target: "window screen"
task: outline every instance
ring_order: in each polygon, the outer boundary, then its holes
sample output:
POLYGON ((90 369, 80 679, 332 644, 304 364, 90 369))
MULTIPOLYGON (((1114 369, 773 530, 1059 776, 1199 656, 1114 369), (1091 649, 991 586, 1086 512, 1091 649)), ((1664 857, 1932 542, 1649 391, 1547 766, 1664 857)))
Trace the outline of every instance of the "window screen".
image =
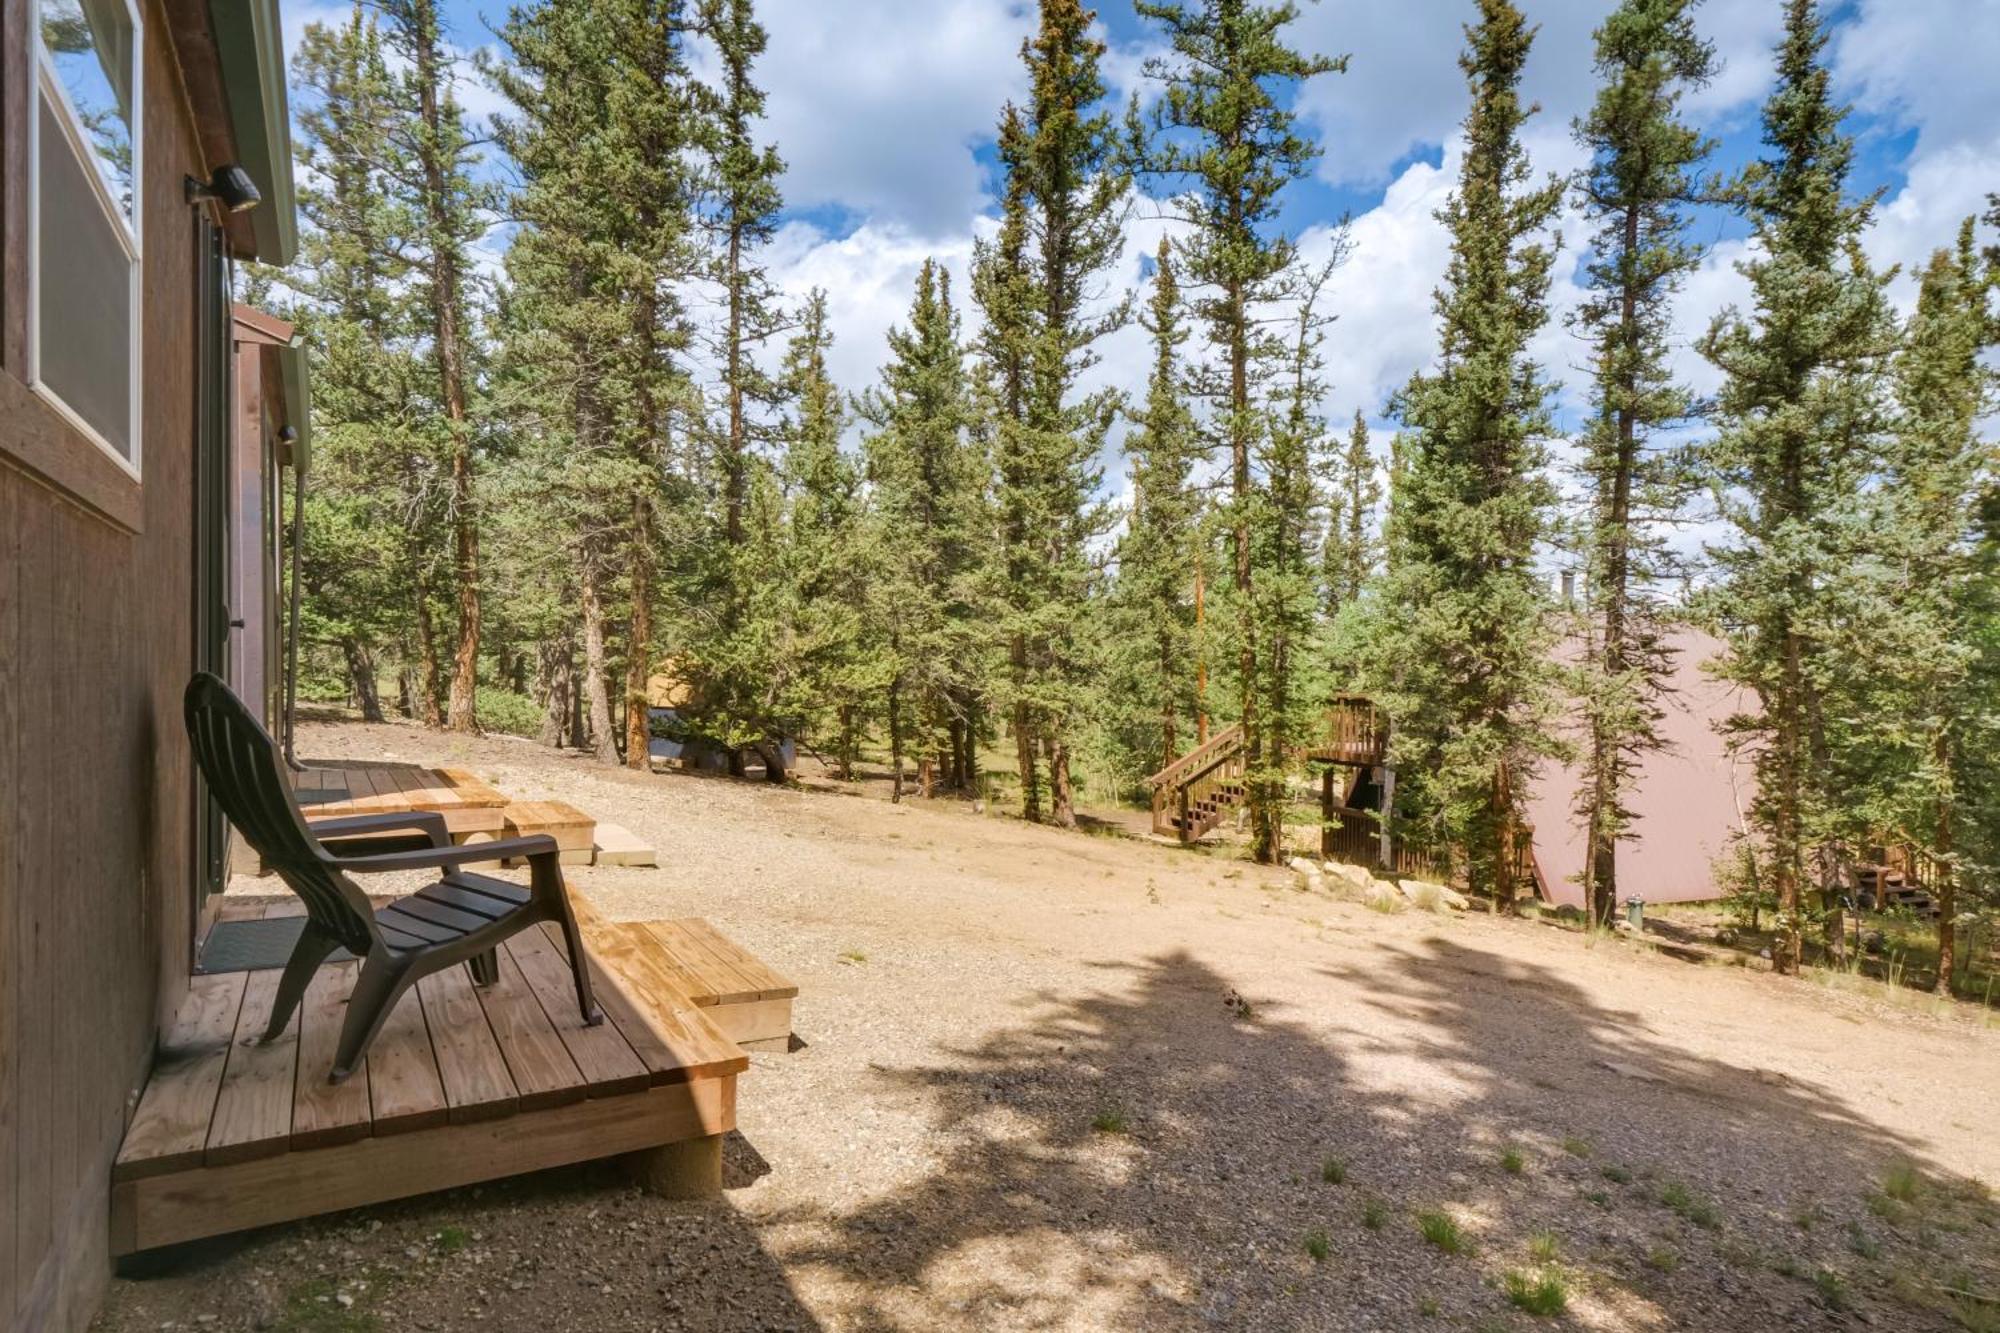
POLYGON ((40 253, 37 378, 123 458, 134 462, 132 432, 132 264, 116 226, 100 206, 83 165, 72 152, 52 109, 45 101, 40 109, 42 144, 39 198, 40 253))
POLYGON ((140 84, 138 23, 131 0, 40 0, 34 9, 38 73, 34 123, 34 227, 32 377, 36 387, 135 472, 139 461, 136 415, 139 379, 135 333, 140 229, 136 213, 142 150, 137 131, 140 84))

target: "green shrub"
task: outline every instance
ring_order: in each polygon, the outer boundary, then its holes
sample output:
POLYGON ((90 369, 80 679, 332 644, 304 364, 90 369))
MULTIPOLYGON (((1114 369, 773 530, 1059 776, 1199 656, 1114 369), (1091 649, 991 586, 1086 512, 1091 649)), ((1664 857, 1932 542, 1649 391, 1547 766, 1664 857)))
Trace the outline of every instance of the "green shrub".
POLYGON ((1512 1175, 1521 1175, 1525 1170, 1526 1162, 1525 1157, 1520 1149, 1510 1146, 1503 1151, 1500 1158, 1500 1165, 1503 1171, 1512 1175))
POLYGON ((1329 1233, 1322 1227, 1315 1227, 1307 1232, 1303 1241, 1305 1251, 1316 1262, 1323 1262, 1329 1257, 1331 1247, 1329 1233))
POLYGON ((1338 1185, 1344 1183, 1347 1177, 1347 1165, 1343 1159, 1329 1155, 1322 1161, 1321 1178, 1325 1183, 1338 1185))
POLYGON ((1364 1202, 1362 1210, 1361 1220, 1364 1227, 1372 1231, 1380 1231, 1386 1223, 1388 1215, 1387 1206, 1379 1199, 1371 1197, 1364 1202))
POLYGON ((1098 1112, 1091 1123, 1097 1132, 1108 1134, 1125 1134, 1129 1128, 1127 1118, 1122 1108, 1116 1107, 1109 1107, 1098 1112))
POLYGON ((1530 1255, 1539 1262, 1545 1264, 1552 1263, 1558 1258, 1560 1246, 1559 1239, 1552 1231, 1543 1231, 1532 1234, 1529 1241, 1530 1255))
POLYGON ((540 729, 544 713, 538 704, 528 696, 492 687, 482 686, 477 690, 476 703, 480 725, 486 730, 519 736, 535 737, 540 729))

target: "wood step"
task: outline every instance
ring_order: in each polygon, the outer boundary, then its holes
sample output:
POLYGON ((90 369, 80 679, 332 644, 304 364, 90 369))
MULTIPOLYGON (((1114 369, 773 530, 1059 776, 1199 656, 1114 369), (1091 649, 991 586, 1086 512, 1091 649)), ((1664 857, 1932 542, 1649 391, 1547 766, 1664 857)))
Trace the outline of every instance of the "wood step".
POLYGON ((506 836, 510 838, 539 834, 553 836, 560 851, 562 864, 589 864, 593 855, 595 821, 590 815, 562 801, 517 801, 506 806, 503 812, 506 836))
POLYGON ((595 864, 651 867, 659 865, 656 850, 636 835, 619 825, 599 822, 595 825, 593 857, 595 864))
POLYGON ((640 922, 611 922, 581 894, 571 894, 572 907, 591 952, 614 962, 635 958, 666 987, 687 996, 716 1027, 739 1045, 754 1049, 788 1049, 792 1030, 792 1005, 799 988, 701 918, 640 922))

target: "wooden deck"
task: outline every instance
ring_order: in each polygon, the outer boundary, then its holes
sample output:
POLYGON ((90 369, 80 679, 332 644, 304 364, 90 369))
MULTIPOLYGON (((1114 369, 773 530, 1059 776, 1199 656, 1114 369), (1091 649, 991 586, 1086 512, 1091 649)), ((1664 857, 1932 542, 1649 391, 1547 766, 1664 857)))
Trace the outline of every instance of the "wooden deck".
MULTIPOLYGON (((394 1011, 360 1068, 342 1085, 326 1081, 356 963, 323 966, 287 1032, 269 1045, 254 1040, 268 1022, 278 971, 197 975, 162 1044, 112 1172, 112 1250, 118 1254, 588 1159, 684 1144, 712 1145, 734 1125, 736 1078, 749 1064, 741 1044, 789 1042, 793 986, 703 921, 609 923, 575 893, 605 1024, 586 1028, 578 1017, 567 959, 553 926, 525 932, 501 947, 499 983, 477 988, 462 967, 427 977, 394 1011)), ((230 899, 223 917, 295 915, 300 905, 289 896, 230 899)))
POLYGON ((510 802, 504 794, 468 770, 454 767, 427 768, 413 764, 320 762, 290 774, 295 799, 309 819, 418 810, 443 813, 448 829, 459 842, 474 833, 499 834, 506 826, 505 809, 510 802))

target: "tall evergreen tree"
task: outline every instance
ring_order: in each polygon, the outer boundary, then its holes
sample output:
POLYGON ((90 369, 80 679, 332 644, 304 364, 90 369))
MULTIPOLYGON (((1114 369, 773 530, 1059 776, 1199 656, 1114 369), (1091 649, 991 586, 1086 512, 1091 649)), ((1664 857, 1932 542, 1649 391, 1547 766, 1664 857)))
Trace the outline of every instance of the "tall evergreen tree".
POLYGON ((1593 416, 1584 438, 1581 469, 1588 507, 1586 538, 1587 652, 1577 676, 1590 728, 1577 807, 1588 833, 1584 892, 1593 918, 1608 924, 1615 906, 1619 846, 1634 839, 1628 800, 1645 757, 1663 745, 1656 725, 1673 664, 1662 585, 1679 567, 1659 525, 1682 511, 1692 482, 1683 455, 1653 438, 1693 412, 1691 393, 1671 377, 1672 298, 1701 260, 1702 249, 1689 241, 1690 207, 1705 197, 1699 168, 1713 145, 1680 118, 1679 101, 1714 77, 1714 50, 1694 29, 1695 0, 1625 0, 1597 31, 1595 64, 1602 85, 1591 111, 1575 128, 1593 158, 1576 185, 1582 212, 1597 228, 1586 275, 1588 293, 1572 323, 1591 345, 1596 373, 1593 416))
POLYGON ((1729 193, 1751 222, 1757 256, 1739 266, 1751 290, 1751 312, 1724 311, 1702 342, 1702 351, 1725 375, 1717 406, 1719 433, 1705 451, 1705 467, 1731 539, 1710 552, 1717 574, 1707 601, 1729 641, 1719 666, 1726 678, 1755 693, 1760 711, 1734 720, 1732 732, 1752 746, 1759 792, 1751 813, 1762 843, 1759 871, 1778 899, 1774 968, 1789 975, 1800 968, 1808 857, 1845 830, 1846 815, 1828 785, 1834 766, 1827 735, 1826 688, 1841 659, 1842 625, 1851 619, 1845 577, 1870 540, 1863 535, 1865 481, 1875 466, 1884 427, 1882 376, 1895 343, 1894 316, 1859 246, 1875 201, 1847 197, 1854 144, 1840 129, 1845 110, 1831 101, 1822 20, 1815 0, 1787 0, 1785 34, 1777 50, 1778 82, 1763 111, 1766 157, 1748 167, 1729 193))
POLYGON ((1141 751, 1142 761, 1155 770, 1176 759, 1193 730, 1195 699, 1194 589, 1200 555, 1200 496, 1193 482, 1198 453, 1196 427, 1182 390, 1186 368, 1182 349, 1188 337, 1170 242, 1163 237, 1157 251, 1151 296, 1142 323, 1152 338, 1153 360, 1144 407, 1124 445, 1131 467, 1132 506, 1118 549, 1117 609, 1119 636, 1130 650, 1125 675, 1132 683, 1131 701, 1135 711, 1149 723, 1154 745, 1141 751))
POLYGON ((502 126, 502 139, 525 180, 514 209, 526 225, 511 248, 513 366, 526 411, 536 412, 542 431, 540 494, 562 514, 561 530, 571 533, 590 737, 600 761, 633 765, 648 764, 648 678, 653 660, 656 569, 662 547, 683 553, 693 546, 684 519, 695 471, 686 420, 694 397, 685 362, 691 334, 681 292, 699 270, 692 209, 696 180, 689 160, 703 123, 684 57, 690 24, 684 0, 547 0, 515 11, 503 34, 515 59, 499 79, 520 113, 502 126), (627 613, 620 653, 614 600, 622 590, 627 613), (612 678, 620 657, 625 681, 614 700, 612 678))
POLYGON ((1319 309, 1325 286, 1345 249, 1337 246, 1333 259, 1304 277, 1295 295, 1296 308, 1281 379, 1272 392, 1272 421, 1259 452, 1264 484, 1252 497, 1252 562, 1257 572, 1252 619, 1263 647, 1255 706, 1264 728, 1263 764, 1252 764, 1246 776, 1252 792, 1259 792, 1273 827, 1272 838, 1282 848, 1288 758, 1304 744, 1329 695, 1315 633, 1320 626, 1322 544, 1318 526, 1323 497, 1314 475, 1326 432, 1321 407, 1326 394, 1320 350, 1330 318, 1319 309))
POLYGON ((784 365, 780 382, 792 405, 783 471, 788 500, 789 575, 796 590, 797 689, 786 713, 800 718, 831 752, 842 779, 853 779, 862 740, 885 684, 881 657, 870 634, 868 592, 876 573, 876 552, 865 531, 866 512, 858 469, 840 446, 848 415, 826 360, 833 341, 825 291, 815 290, 808 298, 784 365))
POLYGON ((948 274, 933 261, 925 261, 917 281, 908 327, 891 330, 881 386, 864 397, 859 408, 873 429, 864 440, 868 477, 873 489, 873 538, 881 558, 870 615, 882 636, 886 718, 897 799, 903 792, 906 757, 915 755, 926 795, 937 778, 938 757, 970 745, 970 711, 979 701, 989 637, 979 579, 991 556, 986 461, 970 434, 973 410, 948 274))
POLYGON ((1551 677, 1547 598, 1531 563, 1555 498, 1544 470, 1547 384, 1526 349, 1545 319, 1552 250, 1539 237, 1560 203, 1559 183, 1532 186, 1519 128, 1535 108, 1522 104, 1517 89, 1534 34, 1510 0, 1482 0, 1461 61, 1472 95, 1459 184, 1439 216, 1452 234, 1451 260, 1435 301, 1442 341, 1435 369, 1412 378, 1395 405, 1410 433, 1395 495, 1385 613, 1368 655, 1373 692, 1395 721, 1393 759, 1422 818, 1414 831, 1462 859, 1471 888, 1491 895, 1497 909, 1513 910, 1523 786, 1550 745, 1551 677))
MULTIPOLYGON (((752 0, 701 0, 701 21, 720 58, 721 78, 707 115, 708 202, 704 219, 711 236, 713 273, 721 288, 721 325, 716 335, 724 418, 713 427, 720 512, 708 598, 716 608, 718 644, 709 660, 711 703, 731 741, 748 741, 769 751, 778 720, 761 711, 776 665, 758 648, 771 646, 770 625, 755 622, 750 606, 768 593, 767 550, 750 551, 744 515, 753 465, 777 433, 771 413, 780 396, 779 387, 758 363, 757 352, 783 324, 776 292, 760 257, 774 233, 782 203, 778 183, 784 167, 775 149, 755 142, 756 125, 764 114, 765 94, 754 82, 753 67, 767 46, 767 33, 755 16, 752 0)), ((741 774, 744 745, 728 745, 732 771, 741 774)), ((783 777, 782 766, 766 768, 773 780, 783 777)))
MULTIPOLYGON (((1292 3, 1260 4, 1245 0, 1200 0, 1188 3, 1137 0, 1136 11, 1163 28, 1172 54, 1148 59, 1145 73, 1165 86, 1152 118, 1155 133, 1139 155, 1145 169, 1178 190, 1174 202, 1191 231, 1183 246, 1183 272, 1215 351, 1213 370, 1197 378, 1199 393, 1213 404, 1211 428, 1227 453, 1232 502, 1229 510, 1241 717, 1249 764, 1261 768, 1269 746, 1256 706, 1259 644, 1255 623, 1252 550, 1253 462, 1266 422, 1255 387, 1275 350, 1258 325, 1258 309, 1279 293, 1280 280, 1293 263, 1294 247, 1275 227, 1283 189, 1309 172, 1321 149, 1296 131, 1292 94, 1307 79, 1345 69, 1345 58, 1306 55, 1286 45, 1283 34, 1299 13, 1292 3)), ((1261 861, 1279 857, 1278 815, 1266 786, 1252 787, 1249 811, 1254 854, 1261 861)), ((1134 113, 1134 138, 1144 138, 1134 113)))
POLYGON ((1870 803, 1870 824, 1905 837, 1932 858, 1937 870, 1930 889, 1939 912, 1938 984, 1949 994, 1958 972, 1959 889, 1965 858, 1961 831, 1973 806, 1966 796, 1978 779, 1972 757, 2000 749, 1997 683, 1981 637, 1995 610, 1990 566, 1980 545, 1981 501, 1996 479, 1994 446, 1979 436, 1980 421, 1995 407, 1995 375, 1981 356, 1997 340, 1989 284, 1975 247, 1972 219, 1967 218, 1954 247, 1938 249, 1922 273, 1919 296, 1893 371, 1897 414, 1876 499, 1876 557, 1856 572, 1869 583, 1871 611, 1863 649, 1853 661, 1863 706, 1845 711, 1863 722, 1855 738, 1867 759, 1855 785, 1870 803))
POLYGON ((479 529, 475 475, 475 433, 470 401, 476 376, 473 295, 470 290, 468 250, 484 231, 492 193, 473 178, 477 149, 454 92, 454 59, 446 46, 437 0, 380 0, 386 46, 406 63, 397 85, 405 114, 396 118, 392 135, 398 150, 391 178, 407 196, 417 221, 408 243, 419 259, 417 278, 437 383, 439 417, 446 435, 450 468, 450 519, 453 543, 452 571, 457 623, 446 725, 452 731, 478 731, 476 696, 480 642, 479 529))
POLYGON ((1376 569, 1379 543, 1374 530, 1374 512, 1382 497, 1382 488, 1370 443, 1370 436, 1363 411, 1356 410, 1343 452, 1335 456, 1330 479, 1330 505, 1324 549, 1323 576, 1329 615, 1358 601, 1362 588, 1376 569))
MULTIPOLYGON (((294 313, 314 352, 316 448, 314 482, 306 502, 307 542, 301 574, 307 639, 336 648, 364 716, 379 721, 378 654, 385 647, 404 650, 420 622, 411 601, 425 596, 444 516, 433 498, 443 463, 430 439, 409 425, 423 414, 418 404, 423 375, 411 348, 413 327, 403 243, 414 222, 385 181, 396 94, 375 21, 357 8, 345 23, 308 25, 294 61, 295 76, 315 97, 300 112, 302 242, 299 263, 287 280, 301 298, 294 313)), ((430 725, 442 724, 434 645, 416 644, 418 660, 431 666, 428 686, 416 692, 417 716, 430 725)))
POLYGON ((1119 401, 1115 391, 1076 392, 1079 378, 1096 362, 1093 344, 1126 322, 1129 302, 1094 310, 1095 284, 1119 258, 1130 183, 1099 68, 1106 47, 1089 33, 1094 14, 1076 0, 1041 0, 1039 31, 1022 46, 1030 87, 1025 105, 1005 110, 997 150, 1007 178, 1002 240, 982 250, 976 294, 1014 378, 995 426, 1014 720, 1022 766, 1024 816, 1042 818, 1038 759, 1048 771, 1048 817, 1062 827, 1075 824, 1072 761, 1088 675, 1088 656, 1080 640, 1093 573, 1086 544, 1104 528, 1105 515, 1093 498, 1102 477, 1097 461, 1119 401))

